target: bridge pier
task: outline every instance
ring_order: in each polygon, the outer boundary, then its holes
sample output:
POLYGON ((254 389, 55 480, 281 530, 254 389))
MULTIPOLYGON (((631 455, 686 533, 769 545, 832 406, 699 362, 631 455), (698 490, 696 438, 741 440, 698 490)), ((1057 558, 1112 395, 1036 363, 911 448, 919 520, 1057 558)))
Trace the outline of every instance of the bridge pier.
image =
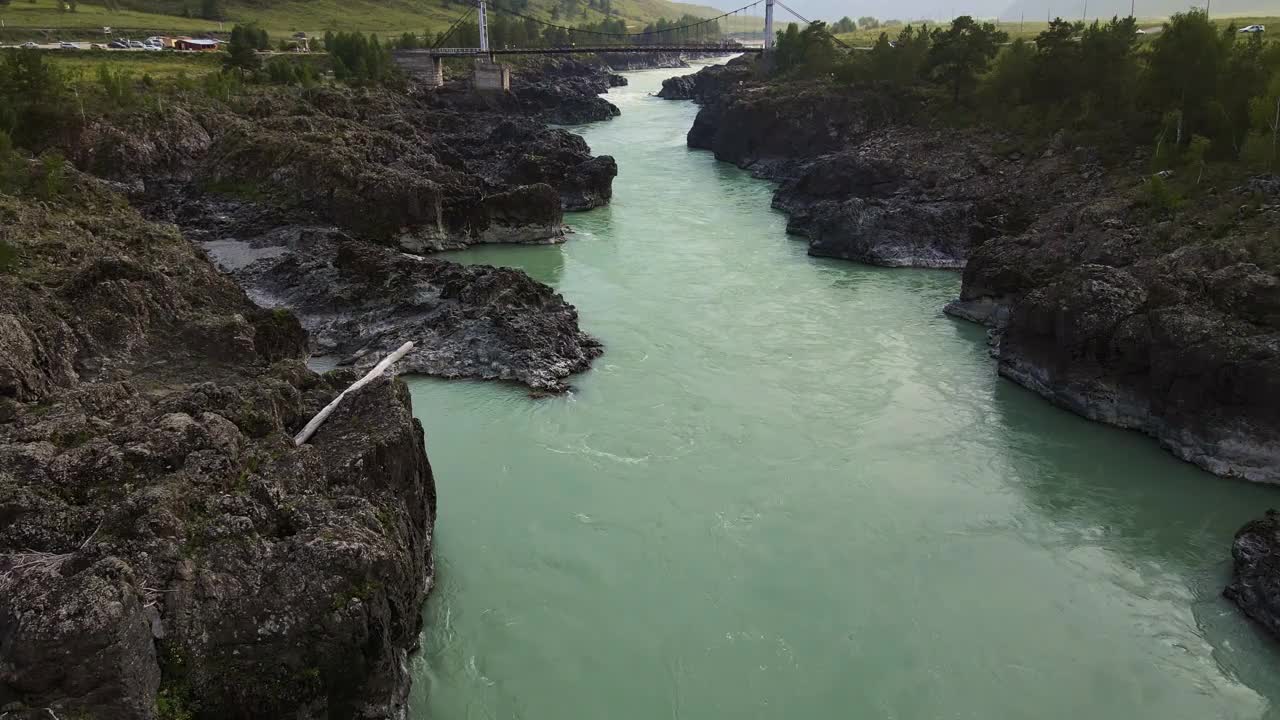
POLYGON ((486 58, 476 58, 473 77, 475 90, 483 92, 510 92, 510 69, 505 65, 493 62, 486 58))
POLYGON ((426 77, 426 84, 433 87, 439 87, 444 84, 443 71, 443 58, 439 56, 431 56, 429 73, 426 77))
POLYGON ((443 85, 443 56, 432 54, 428 51, 418 50, 392 50, 392 60, 411 75, 419 79, 429 87, 438 87, 443 85))

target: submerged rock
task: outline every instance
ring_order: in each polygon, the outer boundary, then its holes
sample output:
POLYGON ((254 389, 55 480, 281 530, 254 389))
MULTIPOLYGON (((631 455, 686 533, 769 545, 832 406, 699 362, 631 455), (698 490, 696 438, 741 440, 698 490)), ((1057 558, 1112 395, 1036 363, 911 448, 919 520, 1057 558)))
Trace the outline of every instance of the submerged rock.
POLYGON ((1233 564, 1232 580, 1222 594, 1237 605, 1245 614, 1258 623, 1273 636, 1280 638, 1280 513, 1269 509, 1263 518, 1249 522, 1237 532, 1232 548, 1233 564))

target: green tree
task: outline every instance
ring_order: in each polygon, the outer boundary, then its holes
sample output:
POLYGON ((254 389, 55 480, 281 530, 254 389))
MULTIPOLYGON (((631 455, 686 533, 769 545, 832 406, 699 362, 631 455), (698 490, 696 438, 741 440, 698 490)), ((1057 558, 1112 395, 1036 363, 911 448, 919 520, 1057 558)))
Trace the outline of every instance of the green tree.
POLYGON ((1008 40, 1008 35, 990 23, 977 24, 971 16, 961 16, 956 18, 947 30, 935 29, 931 36, 931 46, 928 56, 928 67, 933 75, 952 89, 954 101, 958 103, 961 99, 962 93, 976 85, 977 73, 984 71, 1001 44, 1008 40))
POLYGON ((1257 128, 1251 106, 1255 99, 1267 94, 1269 78, 1274 74, 1280 74, 1280 44, 1272 43, 1269 47, 1265 46, 1259 33, 1240 37, 1233 26, 1228 26, 1229 36, 1223 35, 1229 46, 1228 53, 1215 98, 1209 107, 1210 138, 1214 141, 1213 156, 1220 158, 1239 156, 1251 128, 1257 128))
POLYGON ((991 65, 990 71, 982 78, 979 92, 983 106, 996 115, 1002 115, 1010 109, 1030 103, 1032 90, 1035 86, 1037 51, 1033 45, 1020 38, 1000 49, 991 65))
POLYGON ((784 31, 779 33, 775 49, 775 59, 778 72, 788 72, 809 77, 830 73, 835 63, 835 46, 824 22, 818 21, 809 24, 802 30, 794 23, 790 23, 784 31))
POLYGON ((1133 111, 1137 94, 1140 68, 1134 51, 1137 43, 1136 20, 1131 17, 1121 18, 1113 17, 1109 22, 1101 24, 1096 21, 1084 29, 1080 36, 1080 63, 1077 68, 1072 83, 1078 96, 1078 102, 1086 114, 1091 111, 1097 112, 1100 120, 1119 121, 1126 119, 1133 111))
POLYGON ((224 13, 221 0, 201 0, 201 17, 205 19, 214 20, 219 20, 223 19, 224 13))
POLYGON ((44 60, 44 53, 15 49, 0 50, 0 131, 6 131, 16 144, 30 148, 42 145, 45 139, 60 130, 71 115, 70 85, 65 71, 44 60))
POLYGON ((867 29, 875 29, 881 27, 881 23, 876 18, 868 16, 863 16, 858 18, 856 22, 858 28, 866 30, 867 29))
POLYGON ((1229 45, 1202 10, 1192 10, 1186 13, 1175 14, 1151 44, 1145 83, 1150 102, 1159 110, 1178 110, 1180 119, 1173 140, 1179 146, 1187 142, 1192 134, 1210 127, 1213 103, 1229 45))
POLYGON ((1251 125, 1256 130, 1251 138, 1256 149, 1254 160, 1263 166, 1274 171, 1280 168, 1280 71, 1276 71, 1266 92, 1250 102, 1251 125))
POLYGON ((228 69, 235 69, 242 72, 259 70, 261 64, 261 60, 256 51, 257 33, 252 27, 247 27, 236 24, 233 28, 227 48, 228 57, 224 61, 224 67, 228 69))
POLYGON ((326 47, 329 51, 333 70, 336 78, 343 81, 353 83, 386 83, 396 78, 397 74, 388 50, 379 41, 376 35, 365 36, 358 32, 353 33, 338 33, 326 39, 326 47))
POLYGON ((114 70, 105 62, 98 65, 97 72, 97 81, 102 88, 108 99, 114 107, 126 107, 132 105, 134 94, 134 79, 132 73, 119 69, 114 70))

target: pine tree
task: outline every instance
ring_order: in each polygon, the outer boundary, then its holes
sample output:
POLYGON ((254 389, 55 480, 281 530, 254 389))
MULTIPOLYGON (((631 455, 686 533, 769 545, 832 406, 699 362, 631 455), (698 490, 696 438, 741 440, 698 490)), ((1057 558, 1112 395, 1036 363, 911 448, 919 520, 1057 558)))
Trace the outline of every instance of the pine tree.
POLYGON ((229 69, 237 69, 241 71, 255 71, 261 66, 261 61, 256 51, 257 32, 253 29, 237 25, 233 28, 227 50, 228 56, 223 65, 229 69))

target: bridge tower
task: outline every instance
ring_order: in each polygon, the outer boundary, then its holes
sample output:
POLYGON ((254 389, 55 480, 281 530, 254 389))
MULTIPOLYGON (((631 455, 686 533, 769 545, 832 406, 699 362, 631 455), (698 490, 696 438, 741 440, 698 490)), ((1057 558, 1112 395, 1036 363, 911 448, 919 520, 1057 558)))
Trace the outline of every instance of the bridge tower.
POLYGON ((473 84, 476 90, 485 91, 508 92, 510 88, 510 71, 508 67, 495 62, 492 54, 488 36, 486 0, 477 0, 479 40, 481 53, 475 60, 473 79, 473 84))
POLYGON ((485 0, 478 0, 478 24, 480 49, 483 53, 487 54, 489 50, 489 46, 487 28, 487 17, 486 4, 485 0))
POLYGON ((765 0, 765 22, 763 43, 763 47, 766 55, 771 55, 774 48, 775 37, 773 27, 773 18, 774 4, 775 0, 765 0))

